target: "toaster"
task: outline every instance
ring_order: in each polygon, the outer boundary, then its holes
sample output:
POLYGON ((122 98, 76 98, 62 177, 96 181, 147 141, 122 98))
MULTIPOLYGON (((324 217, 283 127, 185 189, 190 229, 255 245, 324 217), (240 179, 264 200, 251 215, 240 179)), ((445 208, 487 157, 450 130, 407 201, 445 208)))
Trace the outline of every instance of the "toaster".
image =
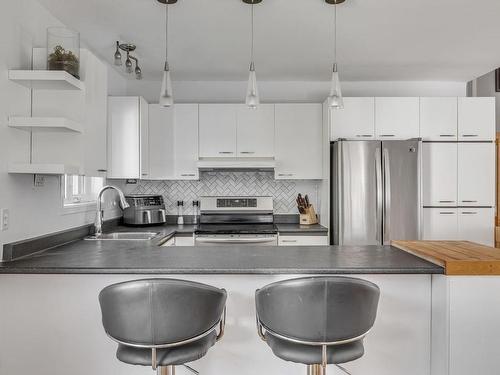
POLYGON ((166 212, 163 197, 160 195, 126 195, 125 198, 130 207, 125 209, 123 214, 124 224, 131 225, 136 225, 138 226, 143 225, 162 224, 166 223, 166 212))

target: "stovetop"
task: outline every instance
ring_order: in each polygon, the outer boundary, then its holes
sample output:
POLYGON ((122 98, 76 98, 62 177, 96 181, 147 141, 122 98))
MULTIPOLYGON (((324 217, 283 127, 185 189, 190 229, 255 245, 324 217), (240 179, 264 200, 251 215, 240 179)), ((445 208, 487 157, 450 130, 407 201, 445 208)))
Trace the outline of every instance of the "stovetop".
POLYGON ((195 234, 274 234, 278 233, 277 227, 273 224, 199 224, 195 230, 195 234))

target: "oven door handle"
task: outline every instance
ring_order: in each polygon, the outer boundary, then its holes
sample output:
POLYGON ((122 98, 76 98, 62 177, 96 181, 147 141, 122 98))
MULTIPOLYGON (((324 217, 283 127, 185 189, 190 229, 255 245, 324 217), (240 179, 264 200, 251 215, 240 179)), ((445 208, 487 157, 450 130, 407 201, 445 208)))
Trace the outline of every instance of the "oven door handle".
POLYGON ((195 237, 195 242, 206 243, 215 243, 213 244, 221 243, 263 243, 276 242, 277 238, 276 237, 264 238, 216 238, 218 239, 210 238, 203 238, 197 237, 196 239, 195 237))

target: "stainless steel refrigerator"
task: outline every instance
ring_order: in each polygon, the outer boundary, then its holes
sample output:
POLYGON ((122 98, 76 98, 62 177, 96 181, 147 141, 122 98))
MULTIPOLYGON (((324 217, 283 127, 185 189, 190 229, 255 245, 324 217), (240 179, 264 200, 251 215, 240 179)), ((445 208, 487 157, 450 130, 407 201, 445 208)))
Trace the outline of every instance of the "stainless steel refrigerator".
POLYGON ((421 140, 361 141, 339 140, 331 144, 331 209, 330 232, 332 245, 366 245, 389 244, 391 240, 415 240, 420 238, 420 196, 420 163, 421 140))

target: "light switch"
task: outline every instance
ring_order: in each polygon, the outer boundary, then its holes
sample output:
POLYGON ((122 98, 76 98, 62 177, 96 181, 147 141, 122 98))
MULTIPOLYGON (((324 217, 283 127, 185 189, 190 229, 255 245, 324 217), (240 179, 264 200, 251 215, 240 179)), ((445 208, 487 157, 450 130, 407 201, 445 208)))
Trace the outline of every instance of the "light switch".
POLYGON ((9 209, 5 208, 0 210, 0 227, 1 231, 5 231, 8 230, 9 226, 9 218, 10 220, 9 213, 9 209))

